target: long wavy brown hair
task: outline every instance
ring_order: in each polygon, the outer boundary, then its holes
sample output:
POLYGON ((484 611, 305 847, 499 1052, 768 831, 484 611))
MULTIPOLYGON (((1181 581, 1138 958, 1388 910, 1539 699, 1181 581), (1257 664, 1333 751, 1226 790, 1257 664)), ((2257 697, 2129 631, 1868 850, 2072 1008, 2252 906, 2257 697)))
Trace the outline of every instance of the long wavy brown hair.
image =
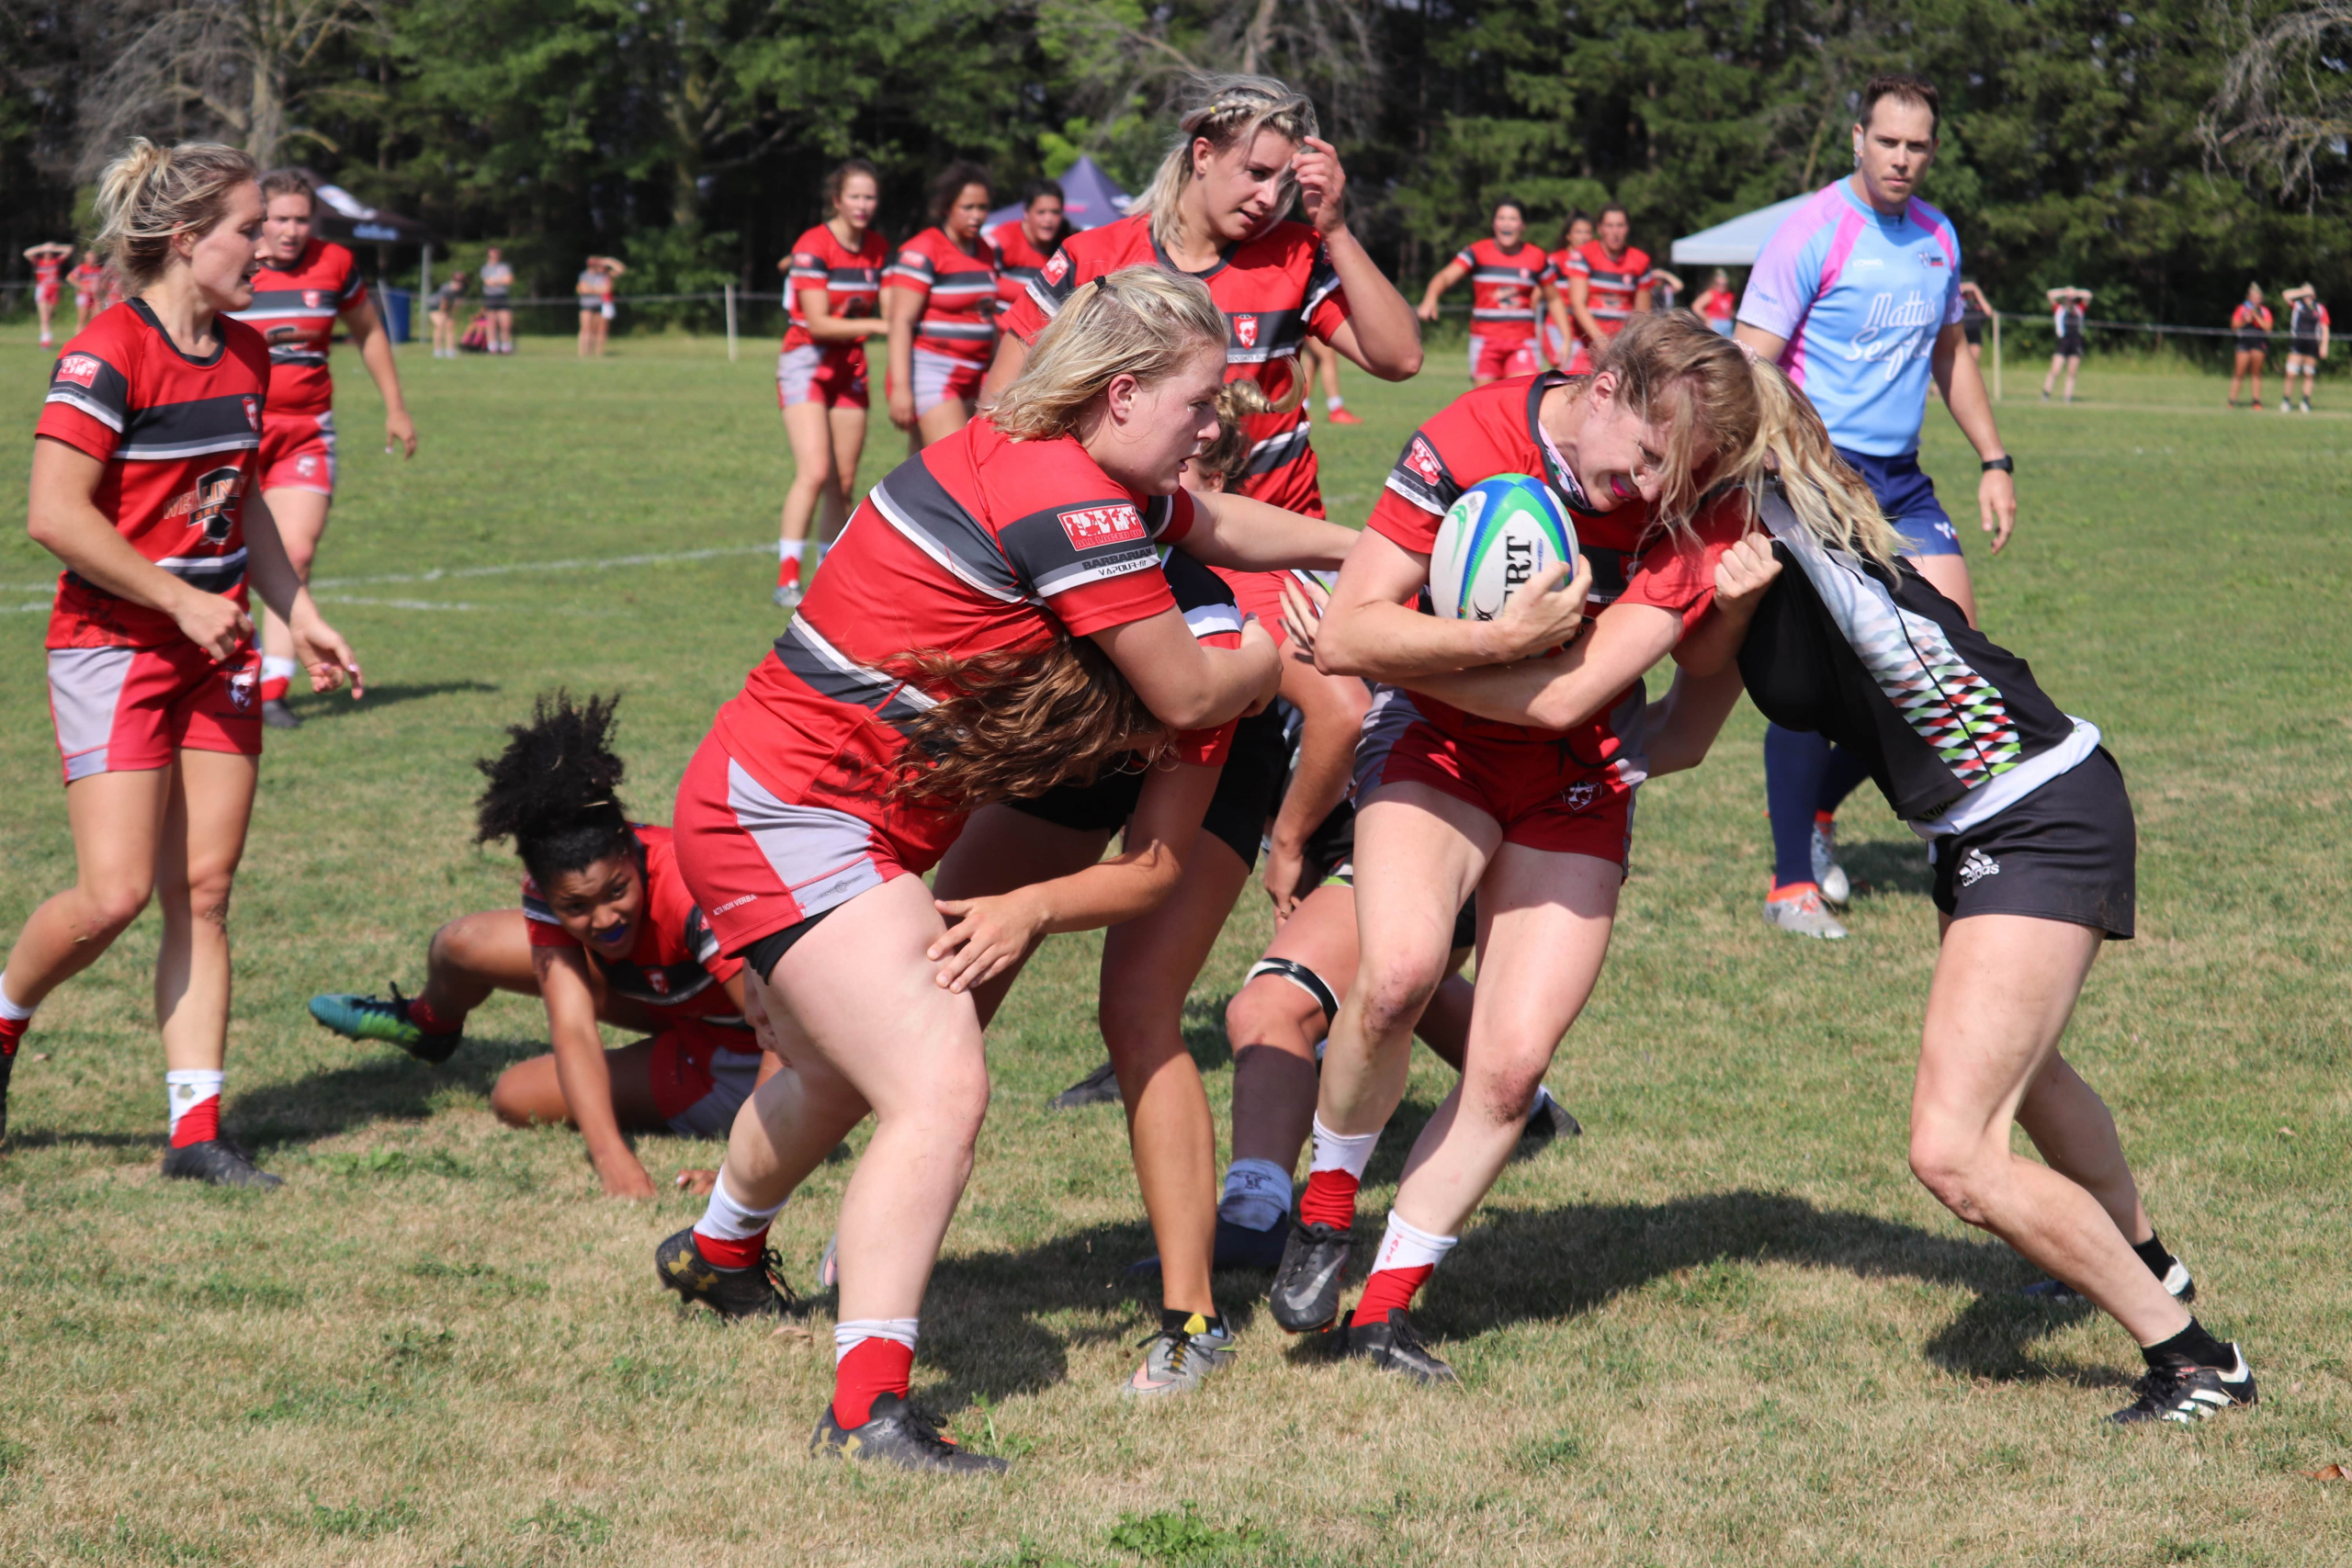
POLYGON ((1091 784, 1106 768, 1137 754, 1148 764, 1174 738, 1091 640, 1062 635, 1043 647, 959 657, 928 649, 906 653, 884 667, 939 698, 906 729, 910 741, 899 775, 887 793, 889 800, 971 810, 998 800, 1034 797, 1060 784, 1091 784))

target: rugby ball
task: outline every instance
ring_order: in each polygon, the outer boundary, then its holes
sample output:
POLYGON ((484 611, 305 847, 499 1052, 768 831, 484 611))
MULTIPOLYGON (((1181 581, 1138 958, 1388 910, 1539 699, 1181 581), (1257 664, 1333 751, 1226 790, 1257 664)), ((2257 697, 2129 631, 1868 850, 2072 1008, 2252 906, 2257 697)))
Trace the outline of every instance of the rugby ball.
POLYGON ((1543 480, 1527 475, 1507 474, 1487 478, 1465 491, 1446 513, 1437 535, 1430 566, 1430 592, 1436 615, 1464 620, 1492 620, 1502 612, 1512 592, 1558 561, 1573 560, 1577 543, 1566 507, 1543 480))

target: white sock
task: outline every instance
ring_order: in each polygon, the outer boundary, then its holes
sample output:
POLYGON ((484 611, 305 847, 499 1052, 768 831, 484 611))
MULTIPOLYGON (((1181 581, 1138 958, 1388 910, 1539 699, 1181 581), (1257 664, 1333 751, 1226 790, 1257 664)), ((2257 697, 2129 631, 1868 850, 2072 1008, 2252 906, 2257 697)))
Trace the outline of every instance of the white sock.
POLYGON ((1547 1087, 1539 1083, 1525 1114, 1526 1118, 1532 1118, 1548 1103, 1552 1100, 1547 1087))
POLYGON ((166 1072, 166 1085, 169 1132, 175 1134, 183 1118, 188 1111, 208 1100, 216 1100, 221 1095, 225 1075, 221 1069, 178 1069, 166 1072))
POLYGON ((837 1364, 858 1344, 867 1339, 877 1338, 887 1339, 904 1346, 911 1351, 916 1348, 919 1327, 919 1318, 909 1317, 885 1320, 853 1320, 837 1323, 833 1332, 837 1364))
POLYGON ((1268 1160, 1252 1158, 1234 1161, 1227 1172, 1217 1216, 1222 1220, 1256 1231, 1269 1231, 1288 1215, 1293 1194, 1291 1173, 1268 1160))
POLYGON ((263 660, 262 675, 265 681, 278 679, 292 681, 299 672, 299 666, 295 659, 266 656, 263 660))
POLYGON ((1337 394, 1328 395, 1326 400, 1327 412, 1335 412, 1340 410, 1344 405, 1344 400, 1342 396, 1337 394))
POLYGON ((0 972, 0 1021, 17 1022, 28 1021, 34 1015, 35 1007, 20 1006, 9 998, 6 975, 0 972))
POLYGON ((1330 1132, 1321 1122, 1317 1113, 1312 1122, 1312 1153, 1310 1171, 1338 1170, 1360 1180, 1380 1136, 1379 1131, 1359 1135, 1343 1135, 1330 1132))
POLYGON ((729 1192, 723 1168, 715 1182, 704 1217, 694 1227, 696 1233, 719 1240, 740 1241, 752 1237, 766 1230, 785 1204, 783 1201, 767 1209, 754 1209, 742 1204, 729 1192))
POLYGON ((1392 1209, 1384 1236, 1373 1265, 1373 1271, 1435 1266, 1458 1244, 1459 1236, 1438 1235, 1421 1230, 1404 1220, 1392 1209))

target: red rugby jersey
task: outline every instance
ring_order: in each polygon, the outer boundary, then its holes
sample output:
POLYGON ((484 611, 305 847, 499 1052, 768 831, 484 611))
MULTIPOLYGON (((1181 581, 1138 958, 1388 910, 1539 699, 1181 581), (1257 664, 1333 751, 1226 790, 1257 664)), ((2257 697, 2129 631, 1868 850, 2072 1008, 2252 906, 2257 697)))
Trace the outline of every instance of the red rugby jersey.
POLYGON ((924 231, 901 247, 882 283, 885 288, 902 289, 919 296, 923 303, 916 328, 914 346, 931 353, 984 364, 992 356, 997 335, 994 315, 998 288, 996 256, 992 244, 984 238, 968 255, 942 229, 935 227, 924 231))
POLYGON ((741 959, 724 956, 702 910, 695 904, 677 867, 672 830, 665 827, 632 824, 646 883, 646 901, 625 957, 611 960, 571 936, 561 925, 535 881, 526 876, 521 890, 531 946, 582 949, 616 994, 686 1017, 741 1025, 741 1018, 724 984, 742 968, 741 959))
POLYGON ((888 244, 878 231, 869 229, 856 251, 843 246, 827 224, 818 224, 795 242, 786 288, 788 327, 781 346, 786 350, 808 346, 862 353, 862 344, 820 343, 808 334, 799 299, 803 289, 823 288, 827 293, 827 309, 831 315, 846 319, 877 315, 880 275, 888 258, 888 244))
POLYGON ((1638 248, 1629 246, 1621 255, 1612 259, 1597 238, 1567 253, 1564 272, 1569 276, 1582 275, 1589 280, 1588 309, 1603 336, 1613 336, 1634 311, 1636 294, 1651 272, 1651 257, 1638 248))
MULTIPOLYGON (((1197 275, 1227 321, 1227 379, 1254 379, 1277 404, 1293 391, 1301 344, 1309 333, 1327 343, 1350 314, 1347 299, 1318 236, 1307 224, 1285 221, 1232 247, 1216 267, 1197 275)), ((1069 237, 1003 323, 1025 343, 1032 342, 1078 287, 1130 265, 1154 265, 1180 272, 1152 239, 1147 213, 1069 237)), ((1306 409, 1303 403, 1288 412, 1252 416, 1244 422, 1252 451, 1237 492, 1317 518, 1325 515, 1306 409)), ((1277 641, 1283 640, 1279 573, 1219 572, 1234 588, 1244 611, 1256 615, 1277 641)))
POLYGON ((36 286, 56 285, 64 270, 64 257, 51 254, 43 255, 31 261, 36 286))
POLYGON ((105 276, 105 268, 97 264, 85 262, 75 266, 68 276, 78 294, 95 299, 105 276))
MULTIPOLYGON (((268 349, 256 331, 234 320, 216 319, 220 344, 206 361, 191 360, 174 345, 143 299, 105 311, 66 344, 56 363, 35 434, 64 442, 106 464, 94 502, 141 556, 199 589, 246 604, 243 504, 257 479, 257 450, 270 375, 268 349)), ((171 615, 126 601, 67 570, 61 576, 48 636, 48 648, 162 647, 183 637, 171 615)))
POLYGON ((1028 286, 1038 279, 1050 256, 1031 243, 1020 219, 1013 219, 988 231, 988 237, 998 252, 1000 312, 1008 311, 1025 295, 1028 286))
POLYGON ((269 347, 271 368, 269 408, 273 415, 314 415, 327 412, 333 403, 328 349, 337 316, 365 297, 365 286, 351 253, 343 247, 313 238, 291 268, 265 267, 254 276, 253 304, 234 316, 261 332, 269 347))
POLYGON ((1109 478, 1074 439, 1015 443, 982 417, 900 466, 870 491, 836 542, 795 619, 716 719, 714 731, 732 759, 783 801, 837 809, 886 829, 908 870, 927 869, 956 837, 964 814, 938 807, 886 806, 882 799, 907 743, 901 728, 934 699, 919 686, 882 667, 914 649, 958 656, 1043 646, 1058 629, 1077 637, 1160 614, 1176 605, 1152 547, 1183 537, 1194 516, 1190 496, 1137 497, 1109 478))
POLYGON ((1555 276, 1550 257, 1539 246, 1525 241, 1508 253, 1491 236, 1480 240, 1458 253, 1453 261, 1467 268, 1473 287, 1472 330, 1483 337, 1510 344, 1532 338, 1542 311, 1541 285, 1555 276))
POLYGON ((2257 328, 2267 333, 2273 326, 2273 314, 2267 306, 2256 307, 2242 303, 2232 312, 2231 324, 2233 329, 2246 331, 2257 328))
MULTIPOLYGON (((1597 513, 1537 419, 1542 397, 1566 378, 1549 371, 1491 382, 1455 400, 1409 438, 1366 525, 1418 555, 1432 554, 1442 515, 1467 488, 1497 473, 1542 476, 1567 505, 1579 547, 1593 571, 1587 613, 1595 615, 1621 600, 1671 609, 1692 627, 1712 605, 1713 561, 1742 530, 1736 497, 1706 510, 1690 534, 1659 534, 1650 527, 1647 505, 1637 499, 1597 513)), ((1485 719, 1417 693, 1414 701, 1431 724, 1457 739, 1567 745, 1575 757, 1596 767, 1612 766, 1622 751, 1619 737, 1639 713, 1645 689, 1637 679, 1582 726, 1566 733, 1485 719)))

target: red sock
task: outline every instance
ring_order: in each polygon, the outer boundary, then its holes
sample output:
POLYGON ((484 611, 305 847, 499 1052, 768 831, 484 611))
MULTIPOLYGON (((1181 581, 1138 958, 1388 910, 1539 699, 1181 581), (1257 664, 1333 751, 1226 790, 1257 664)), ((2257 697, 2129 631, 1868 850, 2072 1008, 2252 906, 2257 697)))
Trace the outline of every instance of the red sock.
POLYGON ((797 549, 795 553, 785 557, 780 562, 777 582, 779 586, 793 586, 800 581, 801 564, 797 549))
POLYGON ((859 1341, 838 1360, 832 1410, 836 1423, 845 1430, 863 1425, 868 1419, 875 1398, 886 1393, 905 1397, 910 1388, 914 1348, 888 1338, 871 1337, 859 1341))
POLYGON ((29 1024, 30 1019, 14 1020, 0 1018, 0 1056, 12 1056, 16 1055, 22 1039, 29 1024))
POLYGON ((754 1235, 738 1239, 714 1237, 697 1229, 694 1233, 695 1245, 705 1260, 718 1268, 731 1269, 748 1269, 759 1264, 763 1257, 770 1227, 763 1226, 754 1235))
POLYGON ((1815 827, 1821 829, 1827 829, 1833 826, 1835 821, 1835 811, 1821 811, 1817 810, 1815 814, 1815 827))
POLYGON ((171 1147, 181 1147, 218 1139, 220 1124, 219 1120, 220 1098, 214 1094, 198 1102, 185 1112, 171 1137, 171 1147))
POLYGON ((1408 1308, 1416 1292, 1432 1276, 1433 1264, 1406 1268, 1376 1270, 1368 1277, 1363 1295, 1351 1320, 1351 1325, 1384 1324, 1390 1311, 1408 1308))
POLYGON ((264 702, 284 701, 290 687, 290 681, 284 677, 265 677, 259 688, 264 702))
POLYGON ((426 1033, 438 1034, 461 1032, 466 1015, 462 1012, 451 1017, 443 1015, 432 1009, 421 998, 408 998, 405 1005, 407 1019, 426 1033))
POLYGON ((1339 1168, 1311 1171, 1298 1205, 1299 1221, 1305 1224, 1325 1224, 1343 1229, 1352 1225, 1355 1216, 1355 1201, 1361 1179, 1339 1168))

